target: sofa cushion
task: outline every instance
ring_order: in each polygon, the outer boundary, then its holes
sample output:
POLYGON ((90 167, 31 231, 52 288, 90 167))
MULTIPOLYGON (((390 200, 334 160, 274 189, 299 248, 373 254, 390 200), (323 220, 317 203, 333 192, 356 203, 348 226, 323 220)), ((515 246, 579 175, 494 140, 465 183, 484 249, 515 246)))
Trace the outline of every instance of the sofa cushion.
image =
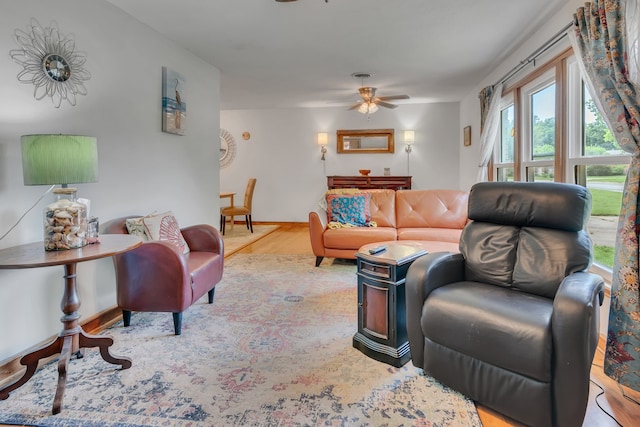
POLYGON ((167 241, 177 246, 184 254, 189 253, 190 250, 182 234, 177 221, 171 210, 162 214, 145 217, 143 217, 143 222, 146 228, 148 234, 151 240, 156 240, 167 241))
POLYGON ((397 240, 438 241, 458 244, 462 233, 462 229, 434 228, 401 228, 397 230, 397 240))
POLYGON ((327 220, 330 222, 337 222, 343 224, 349 224, 357 226, 365 226, 369 225, 371 218, 370 203, 371 195, 366 193, 357 193, 353 194, 329 194, 326 196, 327 204, 327 220))
POLYGON ((324 247, 335 249, 354 249, 354 255, 358 248, 366 244, 384 241, 396 240, 396 229, 391 227, 351 227, 353 228, 330 229, 326 229, 323 235, 324 247))

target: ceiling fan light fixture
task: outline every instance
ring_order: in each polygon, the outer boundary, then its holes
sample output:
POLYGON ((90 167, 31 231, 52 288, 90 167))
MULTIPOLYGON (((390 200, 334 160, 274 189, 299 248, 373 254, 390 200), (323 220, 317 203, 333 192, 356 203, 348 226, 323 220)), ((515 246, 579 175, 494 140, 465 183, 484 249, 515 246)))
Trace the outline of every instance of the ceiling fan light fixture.
POLYGON ((358 109, 359 112, 363 114, 371 114, 376 112, 379 108, 374 102, 362 102, 362 103, 358 109))

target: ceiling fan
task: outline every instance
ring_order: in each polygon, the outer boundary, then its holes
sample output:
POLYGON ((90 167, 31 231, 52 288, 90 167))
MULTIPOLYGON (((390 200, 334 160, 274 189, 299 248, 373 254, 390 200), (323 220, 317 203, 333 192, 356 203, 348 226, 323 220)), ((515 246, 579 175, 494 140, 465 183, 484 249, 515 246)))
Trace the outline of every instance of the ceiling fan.
POLYGON ((373 75, 369 73, 353 73, 352 77, 361 79, 362 85, 359 89, 359 93, 362 99, 362 100, 350 107, 349 110, 359 109, 357 110, 363 114, 370 114, 376 112, 379 106, 391 109, 396 108, 398 105, 386 102, 392 100, 408 99, 411 98, 407 95, 375 96, 377 88, 373 87, 364 86, 364 79, 369 78, 373 75))

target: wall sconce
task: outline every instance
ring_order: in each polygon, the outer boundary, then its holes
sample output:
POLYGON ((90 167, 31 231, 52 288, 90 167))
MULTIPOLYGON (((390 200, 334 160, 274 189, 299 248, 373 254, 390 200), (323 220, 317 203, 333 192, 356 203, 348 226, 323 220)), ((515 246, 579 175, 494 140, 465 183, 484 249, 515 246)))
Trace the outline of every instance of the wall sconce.
POLYGON ((405 130, 404 133, 404 141, 406 145, 405 150, 409 154, 412 150, 412 145, 415 141, 415 131, 411 130, 405 130))
POLYGON ((325 155, 327 151, 326 147, 328 142, 328 133, 323 132, 319 132, 318 134, 317 132, 317 144, 321 146, 321 153, 322 155, 321 160, 325 161, 325 155))
POLYGON ((404 133, 404 141, 406 145, 405 147, 405 151, 407 154, 407 175, 410 175, 410 154, 412 150, 412 145, 415 141, 415 131, 411 130, 405 130, 404 133))

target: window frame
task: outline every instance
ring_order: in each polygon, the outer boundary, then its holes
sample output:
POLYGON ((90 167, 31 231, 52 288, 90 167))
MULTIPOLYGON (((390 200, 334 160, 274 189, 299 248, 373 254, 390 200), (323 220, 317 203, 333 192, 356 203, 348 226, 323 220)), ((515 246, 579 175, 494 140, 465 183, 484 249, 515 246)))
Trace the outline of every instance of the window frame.
MULTIPOLYGON (((510 105, 514 105, 514 163, 502 163, 500 157, 501 143, 500 134, 494 148, 489 171, 489 180, 494 181, 498 179, 500 169, 514 167, 514 181, 527 181, 527 168, 542 166, 554 167, 554 182, 578 183, 578 167, 583 166, 602 164, 629 165, 631 154, 604 156, 587 156, 583 154, 584 129, 583 108, 583 85, 578 64, 572 49, 568 48, 560 53, 519 80, 503 89, 500 108, 501 112, 510 105), (532 154, 531 135, 526 132, 531 129, 530 104, 530 95, 554 82, 556 86, 555 103, 556 112, 555 147, 555 160, 533 160, 532 154)), ((591 270, 601 275, 610 283, 611 277, 611 268, 594 263, 591 270)), ((586 186, 586 174, 582 180, 586 186)))

